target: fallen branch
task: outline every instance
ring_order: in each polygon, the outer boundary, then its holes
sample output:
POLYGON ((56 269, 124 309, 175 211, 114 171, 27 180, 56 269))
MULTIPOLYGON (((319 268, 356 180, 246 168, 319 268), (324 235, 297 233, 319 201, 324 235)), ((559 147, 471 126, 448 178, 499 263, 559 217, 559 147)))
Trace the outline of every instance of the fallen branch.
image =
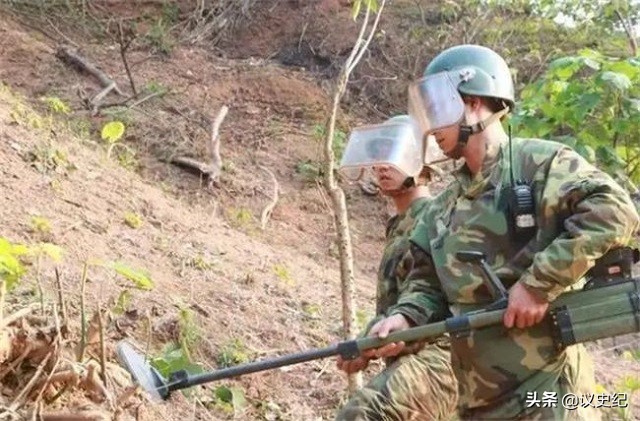
POLYGON ((0 323, 0 330, 1 330, 10 325, 16 321, 28 315, 40 306, 36 303, 33 303, 28 306, 23 308, 8 316, 3 319, 0 323))
POLYGON ((8 374, 16 369, 26 358, 33 350, 33 344, 28 343, 25 348, 23 352, 3 370, 0 373, 0 381, 2 381, 6 376, 8 374))
POLYGON ((43 372, 46 365, 51 357, 54 353, 54 351, 50 351, 47 355, 42 361, 38 367, 35 373, 26 385, 21 391, 15 399, 9 408, 9 411, 14 412, 22 406, 22 400, 26 394, 30 391, 43 372))
MULTIPOLYGON (((115 82, 99 69, 77 53, 63 46, 57 50, 56 55, 62 61, 79 70, 84 71, 92 75, 98 79, 103 87, 108 87, 115 82)), ((118 95, 123 96, 122 91, 116 86, 114 89, 118 95)))
POLYGON ((82 57, 76 52, 64 46, 58 48, 55 56, 64 62, 80 71, 83 71, 90 74, 99 80, 104 89, 91 99, 87 105, 91 105, 94 112, 100 102, 109 92, 113 91, 120 96, 124 96, 124 95, 115 82, 104 73, 86 59, 82 57))
POLYGON ((97 115, 100 104, 106 95, 116 88, 115 82, 113 82, 89 100, 89 103, 92 107, 92 116, 97 115))
POLYGON ((170 162, 177 165, 197 170, 200 173, 208 178, 208 183, 209 187, 218 185, 218 180, 222 170, 222 160, 220 154, 220 141, 219 130, 222 123, 228 112, 229 109, 225 104, 221 109, 211 125, 209 150, 211 157, 211 162, 207 164, 188 157, 178 157, 172 158, 170 162))
POLYGON ((263 231, 266 227, 266 225, 270 216, 278 201, 279 195, 279 185, 277 180, 274 174, 270 170, 266 168, 261 166, 260 168, 269 174, 273 182, 274 187, 273 192, 272 199, 267 205, 262 212, 261 217, 261 227, 263 231))

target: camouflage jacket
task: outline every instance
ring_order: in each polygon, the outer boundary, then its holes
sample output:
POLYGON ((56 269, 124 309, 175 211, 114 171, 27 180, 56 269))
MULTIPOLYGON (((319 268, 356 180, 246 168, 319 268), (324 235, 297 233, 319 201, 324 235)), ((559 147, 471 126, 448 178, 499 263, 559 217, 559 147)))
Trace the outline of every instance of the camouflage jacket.
MULTIPOLYGON (((413 231, 410 241, 413 268, 400 286, 398 302, 387 311, 388 315, 401 314, 419 325, 441 320, 447 307, 455 315, 478 309, 493 301, 478 266, 456 260, 455 253, 462 250, 481 251, 507 289, 518 280, 535 293, 551 301, 568 288, 575 287, 596 259, 614 246, 628 244, 640 225, 639 216, 627 193, 606 174, 598 170, 571 149, 558 143, 534 139, 513 139, 512 149, 515 175, 531 183, 535 203, 537 230, 533 237, 520 243, 509 235, 505 193, 509 187, 508 143, 496 144, 488 150, 480 172, 473 179, 465 166, 454 173, 455 180, 440 194, 434 198, 413 231)), ((508 419, 520 414, 526 392, 535 391, 540 395, 556 386, 561 372, 566 372, 569 356, 555 352, 545 323, 526 330, 514 329, 506 330, 502 325, 451 340, 453 365, 460 384, 460 408, 493 408, 486 413, 508 419)))
POLYGON ((430 199, 425 197, 420 197, 412 202, 409 207, 404 213, 395 215, 388 220, 385 233, 385 243, 382 256, 377 274, 376 303, 376 315, 362 332, 363 337, 375 323, 385 317, 387 309, 397 303, 399 286, 409 273, 409 260, 407 256, 409 249, 409 236, 421 214, 425 209, 430 199))

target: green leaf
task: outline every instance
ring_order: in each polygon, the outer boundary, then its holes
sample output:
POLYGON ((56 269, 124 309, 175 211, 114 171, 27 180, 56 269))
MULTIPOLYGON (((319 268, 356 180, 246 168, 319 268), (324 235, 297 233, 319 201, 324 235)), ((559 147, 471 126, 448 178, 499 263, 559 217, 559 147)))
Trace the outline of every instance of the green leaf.
POLYGON ((110 143, 115 143, 121 138, 125 131, 125 127, 123 123, 119 121, 113 121, 104 125, 102 129, 101 134, 102 139, 110 143))
POLYGON ((628 76, 622 73, 606 71, 601 74, 601 79, 606 82, 614 88, 623 91, 627 90, 631 85, 631 81, 628 76))
POLYGON ((149 274, 145 271, 132 268, 120 262, 111 262, 108 266, 122 276, 131 281, 135 284, 137 288, 145 290, 149 290, 153 289, 154 285, 151 279, 149 274))
POLYGON ((120 294, 118 298, 117 302, 113 310, 114 313, 118 315, 122 314, 128 310, 131 300, 131 293, 127 290, 123 290, 120 294))
POLYGON ((63 250, 62 248, 56 245, 49 243, 41 243, 33 250, 39 253, 43 254, 47 256, 55 262, 58 262, 62 260, 63 250))
POLYGON ((19 244, 13 244, 4 238, 0 237, 0 281, 6 282, 6 290, 10 292, 26 272, 26 270, 21 262, 19 258, 24 255, 27 255, 31 250, 26 246, 19 244))
POLYGON ((161 353, 161 355, 150 360, 150 364, 159 371, 162 376, 167 377, 172 373, 177 371, 184 370, 191 374, 201 374, 204 370, 197 364, 192 363, 185 352, 176 343, 171 343, 166 346, 161 353))
POLYGON ((233 406, 234 411, 238 412, 247 407, 248 403, 245 397, 243 390, 237 387, 233 387, 219 386, 214 390, 214 394, 216 398, 225 403, 230 404, 233 406))
POLYGON ((231 403, 233 399, 233 394, 230 388, 223 386, 218 386, 214 391, 215 396, 220 400, 226 403, 231 403))
POLYGON ((609 63, 608 70, 626 75, 629 79, 634 80, 640 77, 640 63, 635 62, 631 60, 626 60, 609 63))
POLYGON ((551 75, 565 80, 570 78, 578 70, 579 70, 582 64, 582 60, 577 57, 563 57, 555 60, 550 63, 549 68, 551 75))
POLYGON ((351 16, 355 21, 360 12, 363 4, 374 13, 378 11, 378 5, 377 0, 354 0, 352 5, 352 9, 351 16))
POLYGON ((232 404, 235 410, 239 411, 247 407, 248 403, 245 397, 243 390, 237 387, 233 387, 229 390, 231 390, 232 396, 232 404))
POLYGON ((70 114, 71 110, 68 105, 63 102, 60 98, 56 97, 46 97, 41 100, 46 103, 51 111, 55 113, 66 114, 70 114))
POLYGON ((7 254, 0 254, 0 280, 7 283, 6 288, 9 292, 26 272, 23 266, 15 256, 7 254))
POLYGON ((360 12, 363 0, 355 0, 353 1, 352 10, 352 14, 351 12, 352 17, 354 20, 355 21, 360 12))

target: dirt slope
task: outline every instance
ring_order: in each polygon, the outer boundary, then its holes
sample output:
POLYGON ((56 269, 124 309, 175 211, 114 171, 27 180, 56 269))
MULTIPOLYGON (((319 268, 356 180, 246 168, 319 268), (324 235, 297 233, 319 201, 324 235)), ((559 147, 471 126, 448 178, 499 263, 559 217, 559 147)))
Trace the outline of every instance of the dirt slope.
MULTIPOLYGON (((45 239, 64 248, 67 257, 61 271, 66 294, 72 304, 72 316, 77 316, 81 262, 87 259, 121 260, 135 267, 149 269, 156 286, 151 292, 134 292, 132 306, 140 314, 152 313, 155 350, 175 337, 179 308, 192 308, 202 337, 198 358, 212 366, 225 346, 237 340, 249 358, 261 358, 324 345, 340 337, 340 302, 335 259, 326 253, 327 237, 318 235, 320 227, 326 231, 327 217, 301 221, 303 211, 324 212, 315 187, 305 193, 315 199, 302 204, 304 192, 293 192, 292 181, 281 182, 281 198, 265 233, 258 230, 254 217, 250 221, 230 219, 240 224, 233 229, 225 220, 221 205, 209 194, 194 195, 180 190, 184 186, 199 190, 198 180, 170 168, 176 184, 165 191, 107 158, 102 143, 78 137, 30 109, 17 90, 35 95, 48 89, 45 85, 62 84, 66 79, 44 80, 38 77, 57 65, 50 47, 23 33, 11 22, 0 21, 0 51, 3 63, 1 78, 11 83, 11 88, 3 87, 0 102, 0 137, 4 146, 0 151, 3 175, 0 186, 4 200, 0 212, 3 223, 1 235, 18 242, 45 239), (52 228, 45 236, 31 230, 33 216, 48 220, 52 228), (135 230, 124 222, 127 212, 142 218, 142 225, 135 230)), ((344 379, 336 373, 331 360, 251 376, 240 382, 256 406, 273 402, 264 412, 281 412, 284 419, 309 419, 331 413, 344 389, 344 379)), ((89 277, 88 298, 91 303, 115 301, 124 287, 111 276, 98 270, 89 277)), ((275 74, 282 87, 276 95, 283 104, 294 99, 297 81, 275 74), (289 88, 293 96, 286 97, 289 88)), ((360 282, 360 307, 371 310, 373 291, 366 282, 360 282)), ((140 319, 127 332, 144 344, 145 333, 140 319)), ((49 270, 45 286, 53 297, 53 279, 49 270)), ((124 335, 112 325, 109 334, 114 341, 124 335)), ((174 420, 185 407, 178 407, 165 415, 174 420)), ((255 208, 260 209, 266 201, 262 197, 255 208)), ((248 71, 243 81, 256 78, 248 71)), ((216 95, 224 96, 223 90, 215 89, 216 95)), ((367 278, 359 269, 358 279, 367 278)), ((272 153, 270 160, 281 159, 272 153)), ((366 267, 368 277, 373 265, 366 267)))

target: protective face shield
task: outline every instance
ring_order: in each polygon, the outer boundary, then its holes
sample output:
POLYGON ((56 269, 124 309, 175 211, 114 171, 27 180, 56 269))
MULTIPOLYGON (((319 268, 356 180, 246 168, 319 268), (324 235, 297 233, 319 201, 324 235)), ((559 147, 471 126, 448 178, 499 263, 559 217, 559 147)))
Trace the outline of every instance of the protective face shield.
POLYGON ((349 138, 339 168, 340 173, 345 177, 352 180, 359 180, 366 170, 376 166, 386 165, 395 168, 407 177, 413 177, 419 174, 423 167, 423 160, 422 147, 415 137, 415 128, 413 123, 386 123, 385 124, 365 126, 354 129, 349 138))
POLYGON ((443 72, 425 77, 412 84, 409 88, 409 114, 416 123, 420 134, 429 134, 439 129, 459 124, 464 118, 464 103, 458 91, 458 84, 473 77, 473 69, 463 69, 455 72, 443 72))

